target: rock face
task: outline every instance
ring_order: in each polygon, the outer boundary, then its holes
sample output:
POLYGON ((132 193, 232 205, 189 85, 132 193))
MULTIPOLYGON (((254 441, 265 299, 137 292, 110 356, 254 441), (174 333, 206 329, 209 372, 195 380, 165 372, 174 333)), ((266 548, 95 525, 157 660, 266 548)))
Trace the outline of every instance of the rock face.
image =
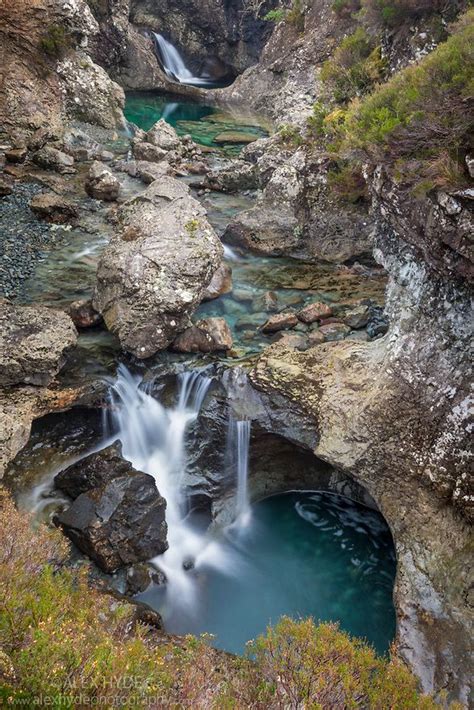
POLYGON ((113 201, 117 199, 120 191, 120 182, 104 164, 98 161, 94 161, 91 166, 88 173, 85 185, 86 192, 93 198, 108 201, 113 201))
POLYGON ((472 265, 467 255, 463 237, 473 218, 467 203, 455 216, 444 210, 434 197, 421 204, 392 184, 379 170, 372 181, 374 210, 377 217, 376 255, 390 274, 387 308, 391 328, 385 337, 368 344, 349 340, 322 344, 303 353, 276 344, 263 353, 250 378, 261 399, 260 412, 254 396, 251 410, 268 432, 280 434, 309 448, 319 457, 365 486, 380 508, 391 529, 397 552, 398 571, 395 594, 398 622, 399 652, 417 673, 426 692, 442 688, 467 704, 470 680, 469 655, 472 609, 468 601, 473 482, 470 473, 469 395, 470 365, 467 353, 470 336, 471 311, 468 278, 472 265))
POLYGON ((225 230, 224 237, 225 241, 251 251, 272 256, 287 256, 309 260, 322 260, 339 264, 354 259, 370 259, 371 255, 373 226, 369 217, 366 205, 346 205, 342 207, 331 193, 327 179, 328 165, 327 159, 313 155, 307 148, 302 147, 281 163, 281 157, 277 156, 278 146, 273 139, 267 142, 259 141, 259 152, 247 154, 250 161, 255 160, 255 168, 260 177, 263 190, 253 208, 236 216, 225 230))
POLYGON ((122 108, 124 100, 123 92, 118 85, 113 83, 102 68, 93 63, 87 53, 89 40, 100 31, 86 0, 36 0, 32 3, 27 0, 2 3, 0 10, 0 60, 3 66, 9 66, 0 83, 0 120, 6 131, 27 137, 39 128, 46 128, 60 135, 64 127, 64 119, 69 117, 94 122, 109 129, 123 124, 122 108), (59 39, 50 33, 53 27, 60 27, 59 39))
POLYGON ((64 532, 80 549, 97 562, 102 570, 110 573, 126 565, 146 560, 164 552, 169 547, 166 540, 167 528, 165 520, 166 501, 159 494, 153 476, 134 470, 130 463, 122 458, 119 446, 113 445, 78 462, 56 476, 55 485, 75 500, 69 508, 57 516, 57 523, 64 532))
POLYGON ((103 316, 107 327, 118 336, 123 348, 140 358, 146 358, 167 347, 188 324, 190 316, 200 301, 207 286, 221 262, 223 251, 222 245, 206 218, 205 211, 197 201, 193 199, 187 187, 170 177, 165 177, 149 186, 145 192, 125 203, 117 212, 121 230, 104 251, 98 266, 97 283, 93 305, 103 316))
POLYGON ((20 306, 14 305, 5 300, 0 300, 0 383, 2 387, 21 384, 40 385, 48 385, 59 370, 64 360, 64 353, 76 343, 77 333, 71 319, 64 312, 41 306, 20 306))

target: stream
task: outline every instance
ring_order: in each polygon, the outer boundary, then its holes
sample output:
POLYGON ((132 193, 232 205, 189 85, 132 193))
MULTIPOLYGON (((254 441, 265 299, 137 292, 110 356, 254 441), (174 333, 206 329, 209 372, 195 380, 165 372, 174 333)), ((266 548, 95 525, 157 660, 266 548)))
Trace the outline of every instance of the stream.
MULTIPOLYGON (((227 436, 218 445, 231 451, 230 473, 235 487, 235 520, 230 526, 210 525, 203 513, 190 511, 185 486, 188 452, 197 442, 195 424, 206 401, 213 396, 205 369, 196 369, 198 357, 162 352, 136 374, 134 364, 121 354, 114 336, 99 328, 80 333, 79 346, 69 360, 65 382, 108 377, 111 407, 107 420, 79 421, 67 431, 40 421, 34 424, 31 440, 10 467, 5 479, 20 505, 47 519, 65 500, 54 491, 53 476, 71 462, 120 438, 124 455, 138 469, 153 475, 166 501, 169 549, 150 563, 165 574, 168 584, 154 584, 137 597, 160 611, 167 630, 174 633, 213 633, 215 646, 241 654, 247 642, 284 614, 339 622, 344 630, 367 639, 381 654, 387 651, 396 631, 392 594, 395 571, 395 554, 390 532, 380 513, 332 492, 290 492, 254 501, 249 488, 250 421, 229 419, 227 436), (158 378, 164 363, 178 364, 173 396, 164 401, 146 385, 158 378)), ((232 268, 233 291, 199 307, 195 317, 224 316, 231 328, 235 347, 226 356, 199 358, 199 363, 244 364, 277 338, 259 330, 268 317, 268 293, 281 311, 282 307, 299 307, 316 299, 336 307, 365 297, 382 306, 385 279, 368 279, 352 271, 324 263, 316 264, 244 254, 225 245, 225 257, 232 268)), ((57 228, 58 238, 53 248, 46 249, 24 288, 20 300, 64 308, 73 301, 91 294, 97 262, 110 235, 103 229, 57 228)), ((128 96, 126 118, 146 130, 162 116, 182 135, 190 134, 197 143, 232 157, 248 139, 267 134, 264 122, 243 112, 228 113, 216 108, 147 93, 128 96), (218 136, 233 133, 231 142, 222 145, 218 136)), ((232 195, 192 188, 207 209, 209 220, 220 237, 233 215, 252 206, 256 196, 251 193, 232 195)), ((60 422, 60 414, 50 420, 60 422)))

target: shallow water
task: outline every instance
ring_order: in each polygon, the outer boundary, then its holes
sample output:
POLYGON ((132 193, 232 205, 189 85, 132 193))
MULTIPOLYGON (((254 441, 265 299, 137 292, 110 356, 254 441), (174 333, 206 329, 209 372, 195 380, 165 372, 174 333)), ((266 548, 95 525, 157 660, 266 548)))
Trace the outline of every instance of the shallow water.
POLYGON ((244 133, 256 139, 268 135, 269 129, 269 124, 253 113, 249 113, 236 108, 223 109, 187 100, 182 97, 177 98, 151 92, 129 92, 127 96, 124 114, 128 120, 144 130, 149 130, 156 121, 163 118, 174 127, 179 135, 190 134, 195 142, 208 147, 219 148, 230 154, 237 154, 246 141, 234 144, 221 144, 215 142, 216 137, 226 131, 244 133))
POLYGON ((395 617, 392 594, 396 563, 391 535, 387 526, 380 514, 338 495, 322 493, 290 493, 268 498, 252 506, 251 520, 245 528, 229 528, 221 544, 227 559, 227 573, 204 564, 189 573, 195 576, 196 595, 192 610, 180 606, 179 599, 165 601, 164 587, 153 586, 138 597, 160 611, 164 619, 166 629, 173 633, 214 634, 213 644, 228 651, 242 653, 247 642, 263 632, 268 624, 277 622, 283 614, 295 618, 312 616, 316 621, 338 621, 342 629, 356 636, 367 639, 379 653, 386 653, 395 635, 395 617))

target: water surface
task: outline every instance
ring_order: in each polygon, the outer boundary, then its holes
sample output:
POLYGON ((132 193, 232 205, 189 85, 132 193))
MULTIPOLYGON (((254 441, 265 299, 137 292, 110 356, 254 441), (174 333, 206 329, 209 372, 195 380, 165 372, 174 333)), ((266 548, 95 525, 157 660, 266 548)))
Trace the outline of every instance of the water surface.
POLYGON ((213 644, 231 652, 242 653, 248 641, 264 631, 268 624, 277 622, 283 614, 298 618, 313 617, 315 621, 339 621, 342 629, 356 636, 367 639, 379 653, 386 653, 395 635, 395 616, 392 594, 396 563, 392 539, 388 527, 379 513, 335 494, 320 493, 289 493, 268 498, 252 506, 251 520, 246 528, 230 528, 223 543, 228 560, 226 573, 204 564, 194 571, 196 595, 192 609, 182 608, 178 600, 166 599, 163 587, 153 586, 138 598, 159 610, 164 619, 166 629, 172 633, 215 634, 213 644))

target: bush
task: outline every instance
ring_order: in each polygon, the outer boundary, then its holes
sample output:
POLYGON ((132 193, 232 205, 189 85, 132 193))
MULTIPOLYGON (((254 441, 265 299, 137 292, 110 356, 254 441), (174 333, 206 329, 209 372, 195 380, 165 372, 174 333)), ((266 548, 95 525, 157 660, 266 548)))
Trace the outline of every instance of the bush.
POLYGON ((305 12, 302 4, 302 0, 293 0, 292 5, 290 9, 287 13, 286 18, 287 22, 291 23, 300 32, 304 31, 305 19, 305 12))
POLYGON ((363 4, 363 15, 370 26, 381 27, 395 28, 420 18, 439 13, 443 10, 446 4, 444 0, 362 0, 363 4))
POLYGON ((71 45, 70 39, 64 27, 57 25, 51 25, 41 39, 40 42, 40 46, 43 52, 49 56, 56 58, 62 58, 70 47, 71 45))
POLYGON ((356 12, 360 10, 361 6, 360 4, 360 0, 334 0, 332 7, 333 11, 339 16, 342 17, 349 16, 356 12))
POLYGON ((444 175, 454 175, 452 160, 461 165, 469 148, 469 139, 472 129, 472 112, 470 108, 474 78, 474 10, 470 10, 454 28, 454 34, 417 65, 408 67, 394 76, 389 81, 361 100, 355 100, 345 113, 342 121, 331 127, 335 149, 340 153, 359 149, 373 162, 381 160, 388 164, 397 164, 398 173, 403 174, 403 164, 407 166, 407 180, 413 180, 413 161, 417 161, 417 170, 420 180, 434 177, 433 172, 441 157, 445 166, 447 154, 450 159, 449 170, 444 169, 444 175))
POLYGON ((333 57, 324 63, 321 70, 321 79, 328 88, 336 102, 343 103, 357 96, 361 96, 372 88, 374 84, 382 79, 386 71, 386 65, 381 56, 380 48, 375 46, 375 42, 362 27, 358 27, 353 34, 346 37, 335 51, 333 57))
POLYGON ((283 8, 279 8, 270 11, 265 15, 263 19, 267 21, 271 21, 277 23, 278 23, 284 20, 286 16, 286 12, 283 8))

